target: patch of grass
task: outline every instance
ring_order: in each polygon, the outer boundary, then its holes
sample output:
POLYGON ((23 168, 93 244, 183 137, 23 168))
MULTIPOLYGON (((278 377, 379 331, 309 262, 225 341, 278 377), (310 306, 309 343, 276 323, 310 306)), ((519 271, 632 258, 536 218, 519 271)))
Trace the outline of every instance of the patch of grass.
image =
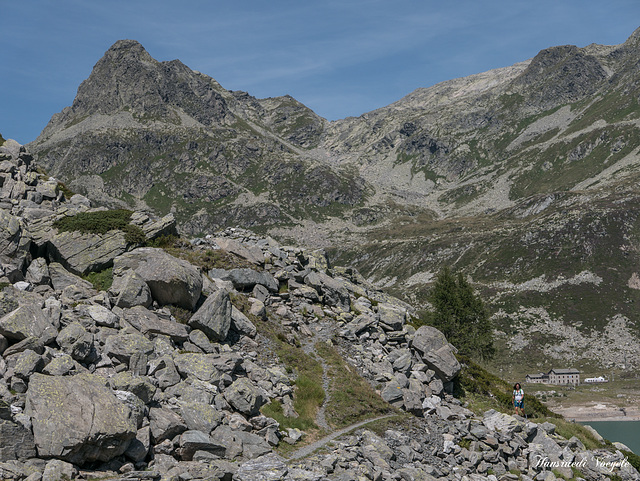
MULTIPOLYGON (((276 418, 283 428, 294 427, 307 431, 319 430, 316 421, 316 415, 325 398, 325 394, 322 384, 323 367, 316 359, 305 353, 299 346, 290 344, 281 326, 272 320, 256 323, 259 332, 271 340, 275 346, 275 351, 280 360, 284 364, 286 371, 295 375, 294 408, 298 414, 299 418, 290 418, 283 415, 281 419, 276 418)), ((236 303, 241 295, 232 297, 232 302, 236 303)), ((270 412, 277 410, 277 406, 271 406, 270 412)), ((236 308, 242 310, 240 306, 236 308)))
POLYGON ((7 287, 11 286, 12 284, 8 282, 0 282, 0 291, 7 287))
POLYGON ((640 455, 634 453, 630 451, 622 450, 621 453, 626 457, 628 462, 637 470, 640 472, 640 455))
POLYGON ((119 230, 123 232, 127 242, 131 244, 143 244, 147 241, 144 233, 140 227, 133 225, 129 223, 133 211, 122 209, 117 209, 106 211, 85 212, 62 218, 53 223, 53 227, 57 229, 61 232, 78 232, 90 234, 104 234, 112 230, 119 230))
POLYGON ((113 269, 114 268, 110 267, 98 272, 92 272, 84 276, 85 280, 89 281, 97 291, 104 291, 108 290, 111 286, 113 281, 113 269))
POLYGON ((326 408, 327 419, 332 426, 343 427, 373 417, 397 412, 398 411, 381 398, 366 380, 359 375, 354 367, 348 365, 334 347, 324 343, 318 343, 315 348, 329 366, 329 376, 331 380, 330 396, 326 408))
POLYGON ((461 448, 469 449, 471 445, 471 440, 469 439, 464 438, 458 443, 461 448))

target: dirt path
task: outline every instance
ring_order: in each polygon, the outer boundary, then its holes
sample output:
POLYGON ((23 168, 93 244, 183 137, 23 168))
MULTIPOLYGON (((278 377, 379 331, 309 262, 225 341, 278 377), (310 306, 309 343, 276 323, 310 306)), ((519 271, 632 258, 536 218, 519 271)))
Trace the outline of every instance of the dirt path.
POLYGON ((303 447, 293 452, 288 459, 293 460, 299 459, 309 455, 319 448, 325 445, 331 441, 353 430, 372 422, 391 417, 397 414, 389 414, 387 415, 381 416, 363 421, 354 424, 334 432, 311 444, 303 447))

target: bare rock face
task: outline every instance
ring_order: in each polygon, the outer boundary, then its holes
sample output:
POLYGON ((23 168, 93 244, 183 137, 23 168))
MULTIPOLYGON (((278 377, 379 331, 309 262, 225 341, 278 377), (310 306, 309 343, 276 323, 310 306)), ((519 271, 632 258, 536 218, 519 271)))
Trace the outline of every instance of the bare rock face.
POLYGON ((176 258, 157 248, 139 248, 115 258, 114 263, 114 276, 122 275, 128 269, 135 271, 148 285, 153 298, 161 305, 174 304, 189 310, 193 310, 200 296, 202 288, 202 276, 196 268, 186 261, 176 258))
POLYGON ((42 457, 55 457, 79 465, 96 461, 107 461, 125 452, 130 442, 136 435, 137 429, 128 407, 119 401, 110 389, 106 388, 102 379, 88 374, 84 374, 68 377, 57 377, 35 374, 30 379, 26 400, 26 413, 30 416, 38 455, 42 457))

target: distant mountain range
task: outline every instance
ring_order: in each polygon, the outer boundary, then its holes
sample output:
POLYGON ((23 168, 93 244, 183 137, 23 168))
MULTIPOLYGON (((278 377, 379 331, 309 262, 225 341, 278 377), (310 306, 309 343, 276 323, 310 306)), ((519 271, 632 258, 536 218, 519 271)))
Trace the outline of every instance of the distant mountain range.
POLYGON ((501 335, 501 357, 510 363, 511 352, 520 352, 524 370, 562 362, 588 369, 637 367, 640 362, 638 303, 640 299, 640 152, 640 28, 621 46, 552 47, 519 64, 417 90, 389 106, 352 118, 329 122, 290 96, 257 99, 244 92, 224 90, 215 80, 176 61, 158 63, 134 40, 119 40, 105 54, 79 88, 73 104, 54 116, 38 138, 28 146, 48 172, 63 179, 72 189, 106 205, 174 213, 184 233, 194 235, 237 224, 287 240, 328 248, 334 259, 356 266, 366 277, 399 296, 425 305, 425 294, 436 272, 446 264, 467 274, 489 302, 501 335))

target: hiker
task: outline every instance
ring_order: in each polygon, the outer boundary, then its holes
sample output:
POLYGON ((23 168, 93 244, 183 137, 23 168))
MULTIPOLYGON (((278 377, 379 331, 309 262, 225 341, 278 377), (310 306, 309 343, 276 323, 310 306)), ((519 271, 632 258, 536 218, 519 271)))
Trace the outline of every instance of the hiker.
POLYGON ((520 383, 515 383, 513 390, 512 401, 515 408, 516 413, 523 417, 525 416, 524 409, 524 392, 521 387, 520 383))

